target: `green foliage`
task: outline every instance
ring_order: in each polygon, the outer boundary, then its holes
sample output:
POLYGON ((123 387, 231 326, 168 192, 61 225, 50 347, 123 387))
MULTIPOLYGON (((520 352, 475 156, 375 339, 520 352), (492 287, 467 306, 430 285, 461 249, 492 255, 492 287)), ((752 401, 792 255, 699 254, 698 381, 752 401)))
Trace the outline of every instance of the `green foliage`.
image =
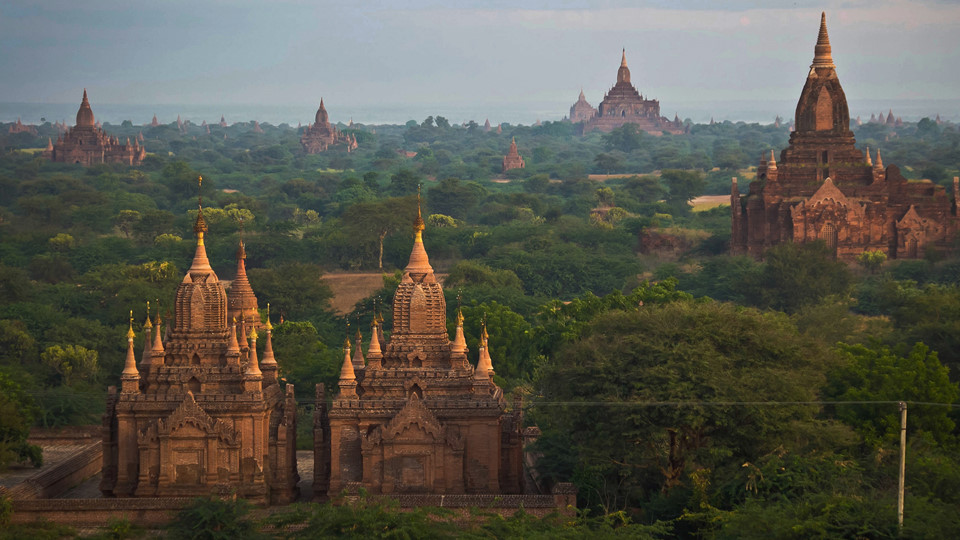
POLYGON ((36 540, 56 540, 76 537, 76 530, 69 526, 47 521, 39 521, 34 523, 24 524, 11 524, 0 527, 0 540, 21 540, 25 539, 36 540))
POLYGON ((251 268, 248 272, 249 280, 261 303, 270 302, 276 311, 293 320, 302 320, 320 317, 328 307, 332 294, 329 288, 320 278, 322 272, 318 266, 303 263, 291 262, 272 268, 251 268))
POLYGON ((763 268, 758 277, 757 305, 769 307, 791 313, 806 305, 815 304, 826 296, 843 294, 848 291, 852 283, 852 277, 845 264, 834 259, 824 243, 820 241, 806 244, 799 244, 788 242, 777 245, 766 252, 763 268))
POLYGON ((191 505, 179 512, 166 529, 170 538, 180 540, 241 540, 266 538, 257 531, 256 523, 248 516, 252 508, 250 503, 243 499, 228 500, 229 499, 210 498, 196 498, 191 505))
POLYGON ((662 304, 646 303, 638 310, 601 312, 583 331, 581 338, 560 348, 553 361, 542 368, 538 381, 544 403, 537 419, 547 438, 556 437, 556 444, 574 454, 577 469, 548 471, 577 480, 588 503, 610 511, 637 505, 654 493, 690 488, 690 473, 702 468, 712 470, 724 463, 750 461, 780 446, 800 449, 824 436, 832 445, 843 439, 843 430, 810 430, 816 406, 712 406, 702 402, 813 401, 824 378, 822 372, 834 359, 827 349, 803 338, 783 315, 767 314, 726 304, 677 301, 662 304), (667 403, 645 407, 646 402, 667 403), (676 407, 672 402, 690 403, 676 407))
POLYGON ((63 384, 67 386, 79 379, 86 379, 94 376, 98 370, 98 353, 94 350, 89 350, 84 347, 76 345, 68 345, 64 346, 54 345, 46 349, 40 356, 41 362, 56 371, 62 378, 63 384))
POLYGON ((282 324, 275 325, 272 337, 274 352, 280 367, 280 374, 286 381, 295 385, 295 391, 302 396, 313 396, 315 383, 324 383, 329 390, 335 388, 338 380, 342 355, 338 355, 339 347, 335 347, 331 350, 321 341, 317 329, 309 322, 286 321, 282 324))
MULTIPOLYGON (((948 371, 939 361, 937 355, 922 343, 916 343, 912 349, 896 352, 885 346, 839 345, 843 362, 830 371, 826 394, 828 398, 844 401, 911 401, 929 403, 952 404, 960 400, 960 387, 949 380, 948 371)), ((836 416, 852 426, 874 445, 899 441, 900 415, 896 404, 883 405, 863 404, 837 407, 836 416)), ((947 406, 909 405, 909 433, 926 433, 941 443, 953 441, 955 426, 947 406)))
POLYGON ((35 467, 40 467, 43 462, 40 447, 26 443, 32 421, 35 408, 32 398, 23 392, 20 386, 0 371, 0 471, 5 470, 10 463, 30 461, 35 467))
POLYGON ((865 251, 857 256, 857 262, 869 272, 872 273, 876 273, 883 265, 888 260, 885 252, 877 250, 875 251, 865 251))

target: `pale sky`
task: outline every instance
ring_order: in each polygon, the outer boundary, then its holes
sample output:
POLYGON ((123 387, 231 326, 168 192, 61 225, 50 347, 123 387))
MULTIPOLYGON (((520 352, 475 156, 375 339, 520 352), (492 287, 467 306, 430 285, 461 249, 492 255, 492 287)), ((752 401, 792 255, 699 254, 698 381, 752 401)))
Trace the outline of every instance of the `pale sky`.
POLYGON ((301 104, 313 110, 322 95, 330 107, 342 107, 560 102, 572 104, 582 86, 594 106, 615 81, 621 48, 625 46, 634 84, 646 96, 658 98, 671 118, 675 103, 739 100, 796 100, 812 59, 821 9, 826 11, 834 57, 847 97, 865 100, 904 99, 956 99, 960 94, 960 5, 950 2, 889 0, 801 1, 562 1, 558 2, 409 0, 392 2, 280 0, 167 0, 150 2, 102 0, 3 0, 0 7, 0 102, 76 103, 84 86, 99 104, 301 104))

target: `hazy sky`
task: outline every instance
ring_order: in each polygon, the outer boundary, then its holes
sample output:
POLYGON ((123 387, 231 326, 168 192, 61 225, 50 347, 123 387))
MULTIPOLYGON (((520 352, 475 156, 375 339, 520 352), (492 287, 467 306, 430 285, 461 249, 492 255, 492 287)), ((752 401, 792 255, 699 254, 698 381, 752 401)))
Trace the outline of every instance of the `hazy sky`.
POLYGON ((392 2, 279 0, 210 1, 4 0, 0 5, 0 102, 75 103, 86 86, 95 102, 123 104, 300 104, 314 108, 321 95, 333 111, 337 106, 434 105, 557 102, 572 104, 582 86, 594 106, 615 80, 621 48, 625 46, 634 84, 647 96, 659 98, 670 117, 675 104, 735 100, 796 100, 811 62, 821 10, 826 10, 834 57, 848 99, 954 99, 960 96, 960 5, 951 2, 888 0, 725 2, 634 1, 396 1, 392 2))

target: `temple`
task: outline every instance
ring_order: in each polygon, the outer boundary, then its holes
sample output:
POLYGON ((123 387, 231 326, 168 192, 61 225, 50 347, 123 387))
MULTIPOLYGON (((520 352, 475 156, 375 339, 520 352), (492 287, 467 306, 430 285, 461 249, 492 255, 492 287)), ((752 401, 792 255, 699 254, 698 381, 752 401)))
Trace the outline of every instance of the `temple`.
POLYGON ((624 50, 615 85, 609 90, 596 110, 587 103, 582 90, 578 101, 570 109, 570 121, 574 123, 582 123, 582 134, 594 131, 608 132, 627 124, 634 124, 647 133, 658 135, 665 133, 677 134, 686 133, 686 128, 676 115, 673 121, 660 115, 660 105, 658 100, 645 99, 632 84, 624 50))
POLYGON ((507 154, 503 159, 502 172, 505 172, 511 169, 521 168, 519 169, 525 168, 525 163, 523 159, 519 154, 515 139, 513 138, 507 154))
MULTIPOLYGON (((208 262, 203 236, 207 229, 201 205, 194 228, 198 239, 194 258, 175 295, 174 321, 167 320, 167 336, 163 337, 159 313, 153 323, 147 315, 143 353, 137 366, 132 318, 127 338, 128 347, 119 393, 111 387, 103 422, 103 477, 100 488, 105 497, 190 497, 232 493, 259 503, 285 504, 297 499, 296 434, 296 402, 291 384, 282 388, 277 378, 278 366, 272 350, 272 327, 268 318, 262 327, 266 334, 262 360, 257 358, 257 328, 227 317, 231 307, 246 306, 253 290, 234 303, 208 262)), ((260 316, 244 308, 240 310, 241 318, 260 316)), ((237 266, 243 271, 242 256, 237 266)))
POLYGON ((494 370, 487 346, 487 332, 485 326, 479 344, 479 362, 475 368, 468 362, 462 315, 458 311, 455 337, 452 341, 447 333, 445 298, 422 243, 423 221, 419 213, 414 223, 415 238, 412 252, 393 300, 393 334, 386 340, 382 340, 382 325, 375 316, 366 357, 360 349, 363 343, 346 341, 338 392, 328 411, 322 386, 318 385, 315 442, 314 494, 321 497, 364 487, 371 494, 403 495, 408 494, 519 494, 524 492, 522 457, 522 406, 518 401, 508 413, 502 389, 493 380, 494 370))
POLYGON ((569 121, 575 124, 588 121, 597 115, 597 109, 590 104, 586 99, 583 90, 581 89, 578 100, 570 109, 569 121))
POLYGON ((315 117, 315 123, 309 124, 302 134, 300 141, 304 152, 308 154, 315 154, 323 152, 335 145, 344 145, 348 152, 356 149, 358 145, 355 136, 342 133, 337 127, 331 124, 322 98, 315 117))
POLYGON ((38 130, 37 126, 33 125, 26 125, 22 123, 20 118, 18 117, 17 121, 9 127, 8 132, 9 134, 13 134, 26 133, 33 135, 38 135, 38 130))
POLYGON ((927 250, 949 250, 957 230, 958 183, 955 177, 952 202, 943 188, 928 181, 912 182, 903 177, 895 165, 884 167, 879 148, 874 162, 867 147, 866 152, 856 149, 846 99, 835 70, 824 14, 822 15, 815 55, 796 109, 795 126, 787 148, 781 151, 779 164, 771 151, 768 159, 762 155, 755 182, 750 182, 748 194, 741 196, 735 178, 731 193, 732 221, 731 251, 735 254, 748 254, 759 257, 771 246, 785 241, 804 242, 823 240, 837 258, 851 260, 864 251, 881 251, 891 258, 922 258, 927 250))
POLYGON ((72 163, 88 165, 107 163, 123 163, 129 165, 140 165, 146 154, 145 150, 136 139, 132 145, 128 138, 125 144, 121 144, 117 137, 108 135, 97 125, 85 90, 76 118, 76 125, 57 138, 56 142, 51 142, 43 153, 43 156, 55 162, 72 163))

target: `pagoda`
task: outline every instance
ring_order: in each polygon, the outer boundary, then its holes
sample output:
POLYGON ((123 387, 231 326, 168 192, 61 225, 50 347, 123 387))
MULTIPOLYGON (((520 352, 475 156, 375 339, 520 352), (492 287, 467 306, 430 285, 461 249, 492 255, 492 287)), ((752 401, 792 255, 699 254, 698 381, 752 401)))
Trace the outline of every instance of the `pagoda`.
POLYGON ((415 239, 412 252, 393 300, 393 332, 384 342, 379 317, 374 318, 366 356, 361 355, 362 342, 345 342, 338 392, 328 410, 322 387, 318 386, 317 416, 315 420, 315 443, 314 494, 321 497, 364 487, 369 493, 391 495, 516 494, 523 493, 522 456, 522 408, 518 402, 508 413, 502 389, 493 380, 494 371, 484 327, 479 346, 479 364, 475 367, 468 363, 462 316, 458 309, 455 338, 451 341, 446 328, 446 306, 443 291, 431 266, 421 238, 425 225, 419 212, 414 224, 415 239))
POLYGON ((300 139, 301 145, 306 154, 315 154, 323 152, 332 146, 340 144, 344 145, 349 152, 356 149, 358 145, 355 137, 343 133, 335 126, 330 123, 327 111, 322 98, 315 116, 315 123, 309 124, 300 139))
POLYGON ((660 105, 658 100, 645 99, 632 84, 630 71, 627 65, 624 48, 616 83, 607 93, 597 109, 596 114, 586 118, 589 105, 586 101, 581 90, 580 100, 571 107, 571 122, 583 122, 582 129, 583 134, 598 130, 607 133, 626 124, 633 124, 643 131, 655 135, 666 133, 676 134, 685 133, 686 129, 677 117, 674 121, 660 115, 660 105), (579 111, 578 120, 574 119, 575 108, 579 111))
POLYGON ((575 124, 588 121, 592 118, 597 115, 597 109, 590 104, 586 99, 583 90, 581 89, 578 100, 570 109, 569 121, 575 124))
POLYGON ((51 143, 42 155, 55 162, 83 164, 88 166, 105 163, 123 163, 129 165, 140 165, 146 154, 145 150, 136 139, 132 145, 128 138, 126 143, 121 143, 117 137, 106 134, 97 124, 88 99, 86 90, 84 90, 81 104, 76 117, 76 125, 57 138, 56 142, 51 143))
POLYGON ((296 432, 296 403, 292 385, 281 386, 272 346, 272 327, 268 320, 263 326, 266 334, 262 360, 257 355, 257 328, 247 331, 243 323, 228 318, 228 296, 208 260, 204 244, 207 229, 201 205, 194 228, 198 240, 192 264, 177 289, 174 309, 175 321, 165 321, 169 328, 163 338, 159 313, 153 322, 147 316, 143 353, 137 366, 132 319, 127 336, 128 349, 119 392, 111 386, 103 426, 103 477, 100 488, 105 496, 126 497, 192 497, 232 493, 258 503, 284 504, 297 499, 296 432))
POLYGON ((804 243, 821 239, 839 259, 852 260, 865 251, 881 251, 891 258, 920 258, 929 250, 944 251, 951 248, 958 228, 957 201, 960 197, 958 182, 954 177, 952 202, 944 188, 928 181, 909 182, 893 164, 885 168, 878 148, 873 160, 869 148, 864 151, 856 148, 846 98, 836 72, 824 14, 822 14, 814 58, 796 108, 795 128, 777 163, 773 151, 761 157, 755 181, 750 183, 748 194, 741 195, 735 178, 731 192, 732 224, 731 253, 760 257, 770 246, 789 241, 804 243))
POLYGON ((513 138, 507 154, 503 159, 502 172, 505 172, 511 169, 521 168, 519 169, 525 168, 525 163, 523 159, 519 154, 515 139, 513 138))

